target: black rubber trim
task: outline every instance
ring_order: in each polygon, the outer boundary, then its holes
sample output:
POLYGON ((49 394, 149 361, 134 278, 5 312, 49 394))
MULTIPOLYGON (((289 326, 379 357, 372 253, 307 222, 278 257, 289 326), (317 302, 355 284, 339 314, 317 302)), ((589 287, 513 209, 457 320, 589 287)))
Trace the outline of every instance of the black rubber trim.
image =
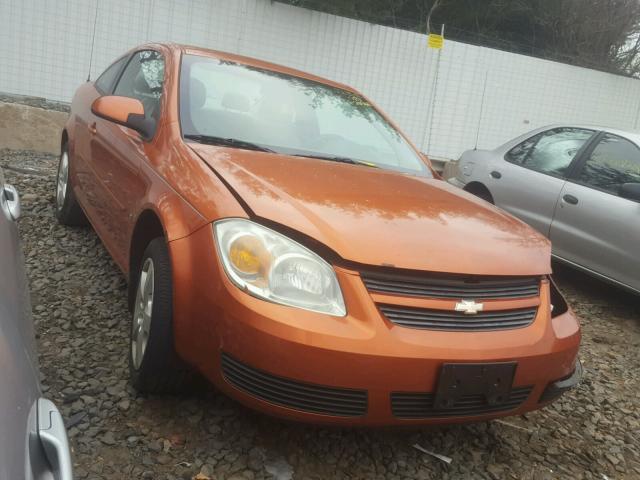
POLYGON ((221 356, 222 373, 225 379, 233 386, 259 399, 278 405, 306 412, 345 417, 358 417, 363 416, 367 413, 368 405, 368 395, 366 390, 346 389, 319 385, 300 382, 271 374, 249 366, 223 352, 221 356))
POLYGON ((561 395, 577 386, 583 377, 583 366, 578 358, 574 371, 571 374, 564 378, 551 383, 546 387, 539 400, 540 403, 552 401, 560 397, 561 395))
POLYGON ((540 277, 492 277, 433 274, 426 272, 416 275, 387 274, 370 272, 361 272, 362 279, 369 291, 376 292, 418 297, 466 299, 510 299, 535 297, 539 296, 540 286, 540 277))
POLYGON ((509 398, 503 403, 496 405, 489 405, 484 395, 464 395, 452 408, 440 409, 435 408, 435 393, 410 392, 395 392, 391 394, 391 403, 393 415, 399 418, 413 419, 424 418, 441 418, 475 416, 511 411, 517 408, 527 400, 533 389, 532 385, 522 387, 516 387, 511 390, 509 398))
POLYGON ((478 312, 477 314, 469 315, 462 312, 430 309, 424 309, 392 305, 380 305, 380 311, 390 322, 403 327, 419 329, 450 331, 484 331, 523 328, 529 326, 535 319, 537 312, 537 307, 520 309, 478 312))

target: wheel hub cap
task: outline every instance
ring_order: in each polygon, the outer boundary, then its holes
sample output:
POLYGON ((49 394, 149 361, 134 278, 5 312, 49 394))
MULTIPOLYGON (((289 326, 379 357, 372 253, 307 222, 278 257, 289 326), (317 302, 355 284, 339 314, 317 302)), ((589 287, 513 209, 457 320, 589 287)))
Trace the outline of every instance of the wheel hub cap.
POLYGON ((69 165, 67 152, 63 152, 61 156, 57 179, 57 185, 56 200, 58 208, 60 209, 63 207, 65 199, 67 186, 68 182, 68 165, 69 165))
POLYGON ((136 296, 131 338, 131 349, 133 365, 136 370, 140 368, 148 342, 150 329, 153 303, 154 285, 154 267, 152 259, 148 258, 144 263, 141 272, 136 296))

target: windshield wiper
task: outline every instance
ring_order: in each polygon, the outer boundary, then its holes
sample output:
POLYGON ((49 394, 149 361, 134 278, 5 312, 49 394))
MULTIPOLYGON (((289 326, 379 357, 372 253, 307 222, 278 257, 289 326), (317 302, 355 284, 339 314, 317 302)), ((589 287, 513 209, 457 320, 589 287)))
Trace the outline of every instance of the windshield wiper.
POLYGON ((274 151, 268 148, 258 144, 233 138, 227 138, 214 136, 195 134, 184 134, 185 139, 193 140, 200 143, 212 145, 229 146, 229 147, 275 153, 274 151))
POLYGON ((355 165, 361 165, 373 168, 380 168, 377 164, 360 160, 355 159, 348 157, 324 155, 308 154, 297 154, 293 156, 301 157, 316 158, 318 159, 350 164, 355 165))

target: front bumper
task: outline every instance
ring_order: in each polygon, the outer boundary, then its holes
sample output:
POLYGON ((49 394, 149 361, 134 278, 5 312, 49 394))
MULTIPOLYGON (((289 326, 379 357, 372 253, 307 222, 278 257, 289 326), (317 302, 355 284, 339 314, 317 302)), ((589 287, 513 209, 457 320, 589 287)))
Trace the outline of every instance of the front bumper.
POLYGON ((252 408, 274 415, 307 422, 359 425, 421 424, 474 421, 515 414, 539 408, 542 394, 551 382, 567 377, 575 368, 580 336, 578 321, 570 311, 550 319, 549 304, 549 287, 543 284, 537 318, 528 327, 511 330, 479 332, 457 332, 409 329, 393 324, 383 317, 357 272, 336 267, 347 308, 347 316, 338 318, 271 303, 252 297, 231 284, 218 261, 211 228, 203 228, 190 236, 170 243, 174 277, 174 323, 177 352, 188 362, 200 370, 221 390, 252 408), (471 408, 462 412, 442 412, 430 407, 443 363, 490 363, 517 362, 511 398, 498 409, 469 400, 471 408))
POLYGON ((575 368, 571 374, 564 378, 550 383, 543 392, 540 398, 540 403, 548 403, 555 400, 568 391, 576 387, 580 383, 584 376, 584 371, 580 360, 576 360, 575 368))

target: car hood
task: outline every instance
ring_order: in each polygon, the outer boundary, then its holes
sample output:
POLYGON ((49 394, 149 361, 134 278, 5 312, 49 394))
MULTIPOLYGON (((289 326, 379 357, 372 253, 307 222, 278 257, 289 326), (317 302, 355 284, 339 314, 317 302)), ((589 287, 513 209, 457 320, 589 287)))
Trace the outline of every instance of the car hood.
POLYGON ((230 186, 255 215, 289 227, 323 243, 345 259, 363 264, 408 269, 483 275, 535 275, 550 273, 550 246, 547 240, 524 223, 467 193, 456 189, 443 181, 362 166, 312 159, 190 143, 191 148, 230 186))

